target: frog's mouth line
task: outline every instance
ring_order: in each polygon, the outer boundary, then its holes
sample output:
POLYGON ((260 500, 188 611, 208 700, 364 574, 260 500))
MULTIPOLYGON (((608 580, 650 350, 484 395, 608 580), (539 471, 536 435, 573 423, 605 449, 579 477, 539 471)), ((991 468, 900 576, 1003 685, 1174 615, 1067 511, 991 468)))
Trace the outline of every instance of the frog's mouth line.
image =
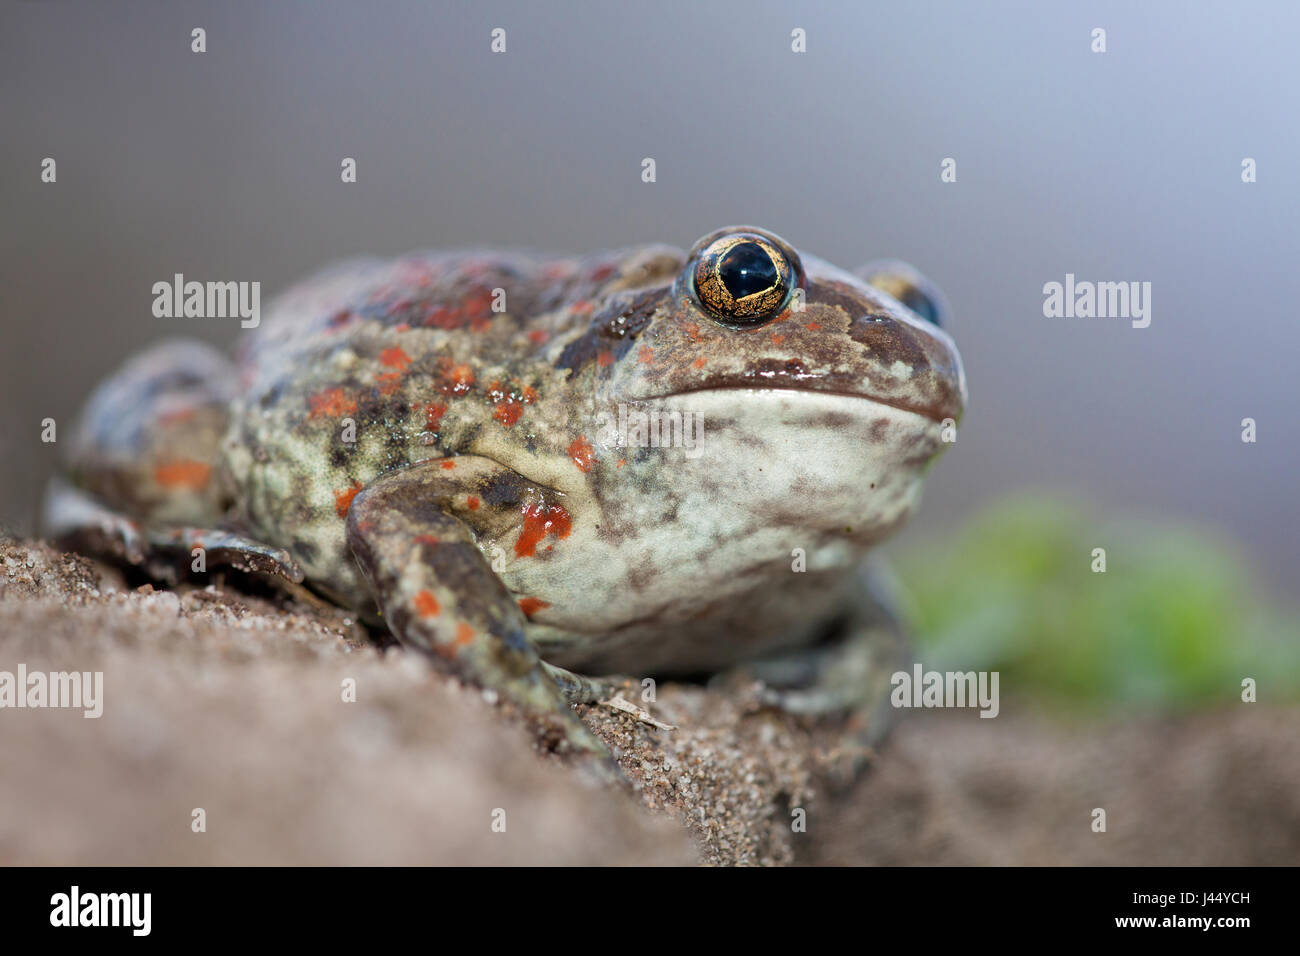
POLYGON ((839 389, 815 388, 801 388, 784 385, 717 385, 706 386, 630 400, 640 402, 651 402, 697 394, 735 392, 777 392, 806 395, 820 395, 851 399, 914 414, 940 424, 950 418, 955 420, 960 418, 960 412, 955 414, 937 404, 923 405, 839 389))

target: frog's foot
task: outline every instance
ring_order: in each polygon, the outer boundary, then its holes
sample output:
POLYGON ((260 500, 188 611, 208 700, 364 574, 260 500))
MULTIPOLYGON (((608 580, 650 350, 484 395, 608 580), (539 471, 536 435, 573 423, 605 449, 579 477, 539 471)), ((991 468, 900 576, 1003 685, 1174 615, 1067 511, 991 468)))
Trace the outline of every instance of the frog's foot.
POLYGON ((132 565, 143 566, 151 576, 173 583, 180 579, 179 568, 188 564, 192 570, 206 571, 211 567, 225 567, 282 578, 296 586, 304 580, 304 574, 290 553, 224 529, 175 526, 153 527, 114 512, 86 493, 57 479, 50 485, 46 504, 45 527, 50 536, 64 546, 132 565))
POLYGON ((581 721, 566 699, 566 690, 580 698, 599 689, 595 683, 544 664, 526 635, 524 614, 477 547, 471 530, 453 510, 479 482, 503 470, 488 459, 461 457, 447 470, 439 459, 421 463, 382 478, 356 495, 347 516, 347 538, 390 628, 401 642, 428 653, 437 666, 480 688, 556 733, 565 750, 579 755, 601 779, 623 779, 606 745, 581 721))
POLYGON ((856 606, 825 643, 752 662, 738 669, 740 676, 763 681, 762 699, 767 703, 792 713, 815 716, 848 713, 848 724, 832 757, 849 779, 869 761, 892 726, 893 710, 890 701, 892 675, 909 664, 910 654, 903 630, 878 580, 865 581, 856 606))

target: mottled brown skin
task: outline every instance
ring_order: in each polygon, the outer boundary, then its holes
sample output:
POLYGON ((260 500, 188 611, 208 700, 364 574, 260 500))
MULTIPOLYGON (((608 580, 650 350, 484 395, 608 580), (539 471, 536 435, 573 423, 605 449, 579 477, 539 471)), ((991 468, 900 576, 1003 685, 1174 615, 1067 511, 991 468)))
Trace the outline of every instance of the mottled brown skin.
MULTIPOLYGON (((87 532, 131 561, 148 551, 212 543, 226 560, 300 580, 340 602, 380 614, 401 642, 423 649, 447 669, 534 714, 551 717, 577 751, 604 752, 567 704, 604 695, 607 686, 569 671, 642 677, 714 672, 742 665, 775 685, 782 703, 800 710, 857 709, 861 731, 878 734, 888 675, 901 658, 898 628, 862 575, 863 555, 916 508, 922 475, 962 410, 966 389, 956 348, 942 331, 862 279, 806 256, 796 273, 798 301, 756 328, 730 329, 699 303, 690 280, 697 253, 651 246, 576 259, 469 253, 346 264, 290 290, 243 342, 235 367, 202 345, 166 344, 124 369, 92 398, 68 470, 81 493, 62 492, 50 513, 56 532, 87 532), (683 447, 620 447, 611 434, 620 406, 652 413, 696 412, 705 424, 705 443, 695 455, 683 447)), ((897 270, 873 281, 902 290, 897 270)))

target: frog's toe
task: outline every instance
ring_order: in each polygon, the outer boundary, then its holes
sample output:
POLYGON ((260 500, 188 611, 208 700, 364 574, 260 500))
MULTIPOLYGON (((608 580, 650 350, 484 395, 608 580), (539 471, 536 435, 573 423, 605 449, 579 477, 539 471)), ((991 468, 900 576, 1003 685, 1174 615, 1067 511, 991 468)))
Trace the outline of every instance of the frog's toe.
POLYGON ((613 696, 616 691, 616 683, 575 673, 542 660, 542 667, 553 679, 568 702, 572 704, 587 703, 597 703, 613 696))
POLYGON ((193 556, 203 552, 205 564, 228 567, 245 572, 265 574, 282 578, 294 584, 300 584, 304 579, 304 572, 290 553, 285 549, 268 545, 227 530, 183 527, 148 530, 147 535, 150 546, 164 552, 187 552, 193 556))
POLYGON ((147 545, 144 533, 139 523, 106 507, 91 496, 56 477, 47 488, 42 524, 46 535, 63 547, 139 566, 145 560, 147 545))

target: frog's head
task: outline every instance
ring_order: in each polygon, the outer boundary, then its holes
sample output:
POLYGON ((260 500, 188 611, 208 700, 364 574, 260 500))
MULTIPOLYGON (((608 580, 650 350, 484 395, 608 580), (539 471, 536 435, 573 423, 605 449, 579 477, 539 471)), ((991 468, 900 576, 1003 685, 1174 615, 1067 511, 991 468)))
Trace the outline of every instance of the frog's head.
MULTIPOLYGON (((967 394, 956 344, 941 328, 946 307, 935 289, 916 272, 901 263, 878 263, 852 274, 797 252, 777 235, 752 227, 728 227, 705 236, 684 256, 668 257, 659 249, 650 281, 619 293, 601 328, 613 343, 595 380, 598 407, 666 416, 665 427, 676 428, 675 413, 697 415, 703 440, 671 458, 675 481, 697 483, 709 497, 743 498, 750 509, 872 539, 890 531, 915 508, 924 469, 952 438, 967 394)), ((605 441, 629 436, 606 429, 605 441)))

